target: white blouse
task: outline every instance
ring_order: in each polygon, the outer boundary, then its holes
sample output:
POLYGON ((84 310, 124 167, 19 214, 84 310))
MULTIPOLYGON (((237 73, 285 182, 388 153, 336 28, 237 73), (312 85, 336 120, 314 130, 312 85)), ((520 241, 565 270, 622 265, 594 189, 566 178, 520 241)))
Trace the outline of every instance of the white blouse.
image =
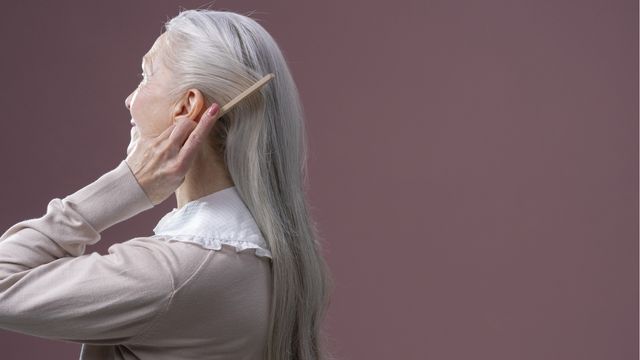
POLYGON ((253 217, 239 195, 234 185, 187 203, 180 208, 175 208, 164 216, 153 229, 155 238, 168 241, 181 241, 199 244, 206 249, 220 250, 223 243, 235 247, 237 252, 247 249, 254 249, 257 256, 272 258, 270 250, 253 217))

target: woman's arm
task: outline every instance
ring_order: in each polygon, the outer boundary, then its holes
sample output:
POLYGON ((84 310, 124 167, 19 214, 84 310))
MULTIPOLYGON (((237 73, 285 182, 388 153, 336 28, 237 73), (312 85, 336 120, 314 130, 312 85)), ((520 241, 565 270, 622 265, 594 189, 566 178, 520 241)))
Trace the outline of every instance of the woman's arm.
POLYGON ((12 226, 0 236, 0 328, 21 333, 50 339, 99 344, 112 344, 121 343, 143 332, 168 305, 174 290, 171 276, 160 260, 154 242, 142 237, 110 246, 108 255, 103 256, 96 252, 83 256, 87 244, 96 244, 101 238, 100 232, 154 206, 137 181, 124 159, 119 165, 90 184, 63 199, 55 198, 49 202, 46 213, 41 217, 22 221, 12 226))
POLYGON ((190 117, 175 122, 156 137, 132 137, 132 148, 127 157, 114 169, 78 191, 62 199, 56 198, 50 201, 44 216, 19 222, 8 229, 0 238, 0 328, 46 338, 96 344, 114 344, 132 341, 134 337, 143 334, 170 305, 175 289, 172 276, 165 263, 161 245, 151 238, 137 238, 109 247, 109 255, 103 256, 95 252, 84 256, 86 245, 99 242, 103 230, 154 206, 170 196, 180 185, 218 117, 219 105, 215 103, 194 122, 190 117))

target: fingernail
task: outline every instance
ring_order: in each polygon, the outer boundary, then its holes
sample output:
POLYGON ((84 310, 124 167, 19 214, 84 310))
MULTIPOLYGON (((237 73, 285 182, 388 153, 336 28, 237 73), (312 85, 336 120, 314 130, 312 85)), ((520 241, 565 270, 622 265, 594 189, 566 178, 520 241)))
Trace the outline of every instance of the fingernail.
POLYGON ((209 109, 207 112, 207 113, 209 116, 213 116, 217 113, 219 109, 219 105, 216 103, 214 103, 209 109))

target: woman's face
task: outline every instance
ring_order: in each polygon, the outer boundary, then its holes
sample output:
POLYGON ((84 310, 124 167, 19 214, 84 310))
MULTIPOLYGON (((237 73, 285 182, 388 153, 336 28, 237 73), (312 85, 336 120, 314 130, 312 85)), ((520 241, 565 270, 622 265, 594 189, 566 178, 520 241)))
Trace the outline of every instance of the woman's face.
POLYGON ((160 134, 173 123, 172 105, 166 95, 169 88, 170 80, 170 75, 167 70, 163 65, 161 61, 154 60, 161 56, 160 47, 160 39, 164 34, 158 37, 150 50, 144 57, 142 63, 142 79, 137 88, 126 98, 125 103, 131 114, 131 123, 137 127, 131 131, 137 130, 140 135, 145 135, 149 137, 154 137, 160 134))

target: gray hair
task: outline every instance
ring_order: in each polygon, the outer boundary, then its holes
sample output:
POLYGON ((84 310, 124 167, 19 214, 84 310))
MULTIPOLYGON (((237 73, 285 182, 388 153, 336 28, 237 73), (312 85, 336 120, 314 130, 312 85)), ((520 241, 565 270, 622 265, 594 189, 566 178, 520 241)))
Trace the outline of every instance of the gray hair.
POLYGON ((276 76, 258 93, 244 100, 218 120, 211 133, 210 144, 221 156, 241 197, 251 212, 272 252, 271 269, 273 277, 273 288, 269 318, 270 329, 264 358, 269 360, 284 359, 321 360, 333 358, 326 347, 325 334, 321 325, 330 301, 333 281, 322 254, 317 227, 312 218, 305 194, 307 179, 307 143, 303 110, 296 86, 281 50, 267 31, 250 17, 231 12, 200 9, 183 10, 164 24, 166 31, 160 59, 171 72, 175 83, 168 95, 172 99, 177 99, 193 87, 200 90, 208 107, 214 102, 223 105, 268 73, 272 73, 276 76))

